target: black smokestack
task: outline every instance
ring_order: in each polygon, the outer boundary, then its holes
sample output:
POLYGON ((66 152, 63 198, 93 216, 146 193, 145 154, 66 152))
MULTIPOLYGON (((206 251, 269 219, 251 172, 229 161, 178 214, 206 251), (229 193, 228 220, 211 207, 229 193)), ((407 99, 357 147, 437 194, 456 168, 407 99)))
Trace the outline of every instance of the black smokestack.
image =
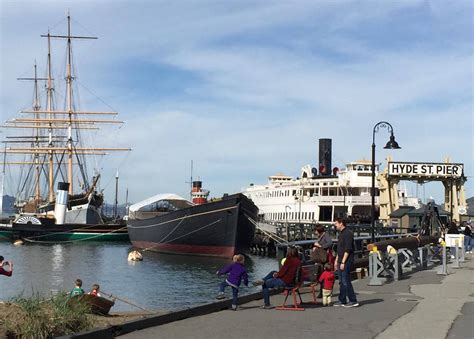
POLYGON ((332 139, 319 139, 319 171, 320 175, 331 175, 332 167, 331 158, 332 160, 332 139))

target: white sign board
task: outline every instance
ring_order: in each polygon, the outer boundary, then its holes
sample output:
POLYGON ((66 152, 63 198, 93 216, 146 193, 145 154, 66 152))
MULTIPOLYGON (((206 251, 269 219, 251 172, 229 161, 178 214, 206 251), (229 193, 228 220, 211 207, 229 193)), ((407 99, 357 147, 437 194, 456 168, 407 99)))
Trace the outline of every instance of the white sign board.
POLYGON ((464 245, 464 235, 462 234, 446 234, 445 236, 446 246, 449 247, 456 247, 462 248, 464 245))
POLYGON ((388 162, 388 173, 390 176, 411 177, 440 178, 460 178, 463 174, 463 164, 434 163, 424 163, 392 162, 388 162))

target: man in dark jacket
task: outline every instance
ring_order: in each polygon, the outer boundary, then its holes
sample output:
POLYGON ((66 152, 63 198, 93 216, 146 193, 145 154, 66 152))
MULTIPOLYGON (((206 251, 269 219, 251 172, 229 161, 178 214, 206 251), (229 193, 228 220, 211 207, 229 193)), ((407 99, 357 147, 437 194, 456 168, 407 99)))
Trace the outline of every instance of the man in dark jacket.
POLYGON ((351 281, 350 271, 354 261, 354 236, 352 231, 347 228, 346 220, 337 217, 335 224, 336 228, 340 233, 338 238, 337 253, 335 264, 335 269, 338 270, 338 274, 340 286, 339 301, 334 304, 334 306, 355 307, 359 306, 351 281))

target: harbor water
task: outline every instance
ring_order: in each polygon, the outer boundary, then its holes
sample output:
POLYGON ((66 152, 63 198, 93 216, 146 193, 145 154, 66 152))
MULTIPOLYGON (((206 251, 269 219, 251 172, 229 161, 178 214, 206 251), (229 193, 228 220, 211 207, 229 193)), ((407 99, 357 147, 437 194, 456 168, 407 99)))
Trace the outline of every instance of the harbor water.
MULTIPOLYGON (((5 301, 20 295, 28 296, 34 293, 39 293, 44 296, 61 291, 68 291, 73 288, 75 279, 82 278, 84 291, 88 292, 92 284, 98 283, 103 291, 123 298, 147 309, 156 311, 181 309, 212 302, 217 294, 218 285, 225 277, 216 275, 216 271, 230 261, 218 258, 174 255, 150 252, 143 253, 145 259, 140 262, 128 262, 127 257, 132 248, 130 244, 106 243, 84 243, 45 245, 35 244, 25 244, 21 246, 15 246, 7 242, 0 242, 0 255, 14 262, 14 273, 12 277, 0 276, 0 300, 5 301)), ((274 258, 262 257, 250 255, 245 259, 250 281, 261 278, 271 270, 277 269, 277 262, 274 258)), ((137 311, 137 309, 118 300, 112 311, 137 311)), ((242 285, 240 294, 252 293, 260 290, 250 284, 249 288, 242 285)), ((231 298, 231 290, 226 292, 231 298)))

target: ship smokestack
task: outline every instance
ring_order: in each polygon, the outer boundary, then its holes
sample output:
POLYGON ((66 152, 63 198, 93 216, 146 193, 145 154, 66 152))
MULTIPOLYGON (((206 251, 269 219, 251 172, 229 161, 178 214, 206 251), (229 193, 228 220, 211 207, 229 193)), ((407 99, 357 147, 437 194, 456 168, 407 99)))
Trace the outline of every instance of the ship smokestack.
POLYGON ((191 194, 192 198, 192 202, 197 205, 203 204, 207 203, 207 199, 209 194, 209 190, 203 190, 202 187, 202 182, 200 181, 193 181, 192 184, 192 190, 191 194))
POLYGON ((332 139, 319 139, 319 171, 320 175, 331 175, 332 167, 332 139))
POLYGON ((71 184, 64 182, 58 182, 58 189, 56 197, 55 208, 54 213, 56 220, 56 224, 60 225, 65 223, 66 212, 68 201, 68 195, 69 185, 71 184))

